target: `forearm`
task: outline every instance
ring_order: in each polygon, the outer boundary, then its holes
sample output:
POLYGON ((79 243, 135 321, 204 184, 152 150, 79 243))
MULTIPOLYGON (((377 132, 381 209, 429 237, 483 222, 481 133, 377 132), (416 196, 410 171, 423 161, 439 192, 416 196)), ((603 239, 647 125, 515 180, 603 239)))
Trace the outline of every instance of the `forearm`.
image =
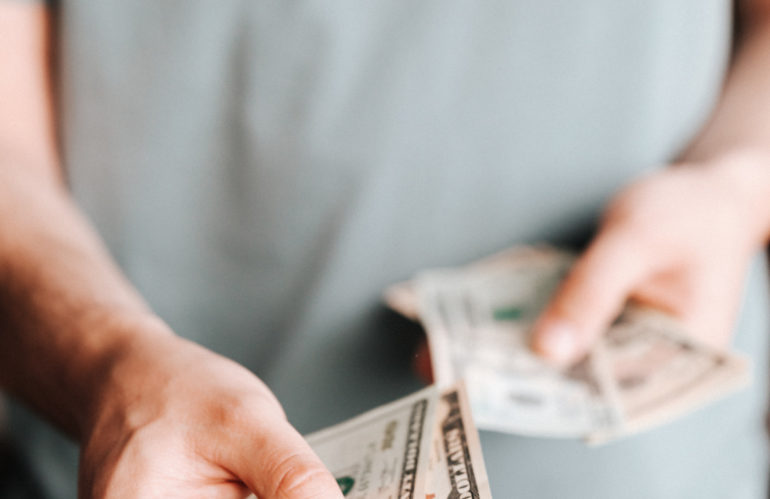
POLYGON ((756 11, 744 34, 738 42, 738 49, 720 101, 710 121, 681 157, 682 162, 717 165, 720 180, 730 186, 742 203, 748 204, 747 210, 755 215, 749 224, 759 243, 766 242, 770 233, 770 57, 770 14, 756 11))
POLYGON ((0 388, 21 399, 73 435, 80 437, 95 413, 94 406, 103 402, 108 381, 120 376, 114 368, 130 352, 147 351, 157 345, 159 336, 172 337, 166 327, 156 319, 122 276, 93 232, 73 204, 63 182, 57 154, 50 58, 50 15, 42 3, 0 2, 0 147, 0 388))
POLYGON ((719 104, 709 123, 685 154, 686 158, 692 160, 705 160, 739 151, 743 151, 770 157, 770 57, 770 15, 765 15, 760 19, 754 19, 752 23, 748 24, 744 33, 737 42, 736 55, 719 104))
POLYGON ((68 432, 78 437, 91 412, 116 360, 127 351, 132 343, 157 334, 169 334, 121 275, 96 236, 71 202, 63 185, 54 178, 37 173, 39 169, 0 163, 0 386, 42 413, 68 432))
POLYGON ((289 424, 276 398, 263 383, 244 367, 173 335, 165 325, 155 318, 121 275, 96 237, 71 203, 63 186, 50 176, 46 179, 16 165, 9 167, 0 163, 0 386, 5 386, 77 437, 81 445, 79 488, 81 497, 244 497, 249 490, 259 497, 306 497, 343 498, 338 485, 301 435, 289 424))

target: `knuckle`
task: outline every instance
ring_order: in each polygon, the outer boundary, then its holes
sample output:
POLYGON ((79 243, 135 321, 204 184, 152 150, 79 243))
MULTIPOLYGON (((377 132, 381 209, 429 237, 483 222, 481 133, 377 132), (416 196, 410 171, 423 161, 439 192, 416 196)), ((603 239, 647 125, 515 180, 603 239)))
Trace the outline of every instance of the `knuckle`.
POLYGON ((218 400, 213 404, 209 404, 207 408, 211 412, 210 416, 215 424, 225 427, 237 427, 243 425, 252 410, 249 403, 239 397, 233 396, 224 396, 218 400))
POLYGON ((208 418, 215 427, 219 427, 226 431, 231 431, 240 429, 245 431, 253 426, 258 419, 256 415, 264 415, 268 408, 263 400, 257 399, 253 397, 233 395, 221 397, 213 403, 207 404, 206 409, 209 413, 208 418))
POLYGON ((269 392, 264 393, 257 391, 250 391, 246 392, 235 392, 227 394, 219 394, 217 399, 208 405, 215 410, 215 417, 221 422, 225 424, 230 424, 239 425, 245 422, 251 422, 257 414, 264 416, 285 418, 282 408, 273 395, 269 392))
POLYGON ((331 484, 330 476, 327 470, 319 463, 311 460, 303 454, 296 453, 281 459, 272 470, 272 494, 268 497, 287 497, 320 498, 328 494, 328 488, 331 484))

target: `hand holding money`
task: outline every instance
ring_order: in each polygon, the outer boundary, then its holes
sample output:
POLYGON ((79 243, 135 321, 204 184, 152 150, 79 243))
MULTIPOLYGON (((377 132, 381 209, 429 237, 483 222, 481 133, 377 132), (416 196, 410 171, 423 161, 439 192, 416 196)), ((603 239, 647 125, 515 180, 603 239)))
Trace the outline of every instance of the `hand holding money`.
POLYGON ((443 391, 431 386, 412 395, 372 410, 350 420, 307 436, 307 441, 333 474, 344 496, 351 499, 492 499, 478 436, 471 415, 463 384, 458 384, 443 391))
POLYGON ((609 205, 598 233, 586 251, 577 261, 536 325, 533 341, 538 352, 557 363, 568 364, 583 356, 619 313, 627 300, 631 299, 670 313, 702 343, 723 349, 729 342, 739 302, 744 276, 752 255, 767 241, 769 227, 767 210, 748 200, 757 195, 751 181, 735 182, 739 178, 760 180, 757 175, 766 165, 744 164, 729 159, 711 164, 680 165, 657 171, 626 188, 609 205))
POLYGON ((691 410, 739 386, 747 377, 747 364, 741 357, 716 350, 689 337, 672 318, 650 309, 629 307, 594 346, 587 357, 567 369, 556 368, 532 353, 528 346, 532 325, 574 262, 573 255, 552 249, 521 247, 465 267, 422 272, 412 283, 393 287, 385 296, 391 306, 421 320, 428 334, 435 380, 440 387, 462 378, 466 379, 476 421, 481 428, 539 436, 583 437, 596 442, 641 430, 691 410))
POLYGON ((289 424, 277 400, 263 383, 245 368, 193 343, 157 330, 152 342, 135 342, 122 351, 109 376, 110 382, 89 425, 85 430, 80 469, 80 486, 86 497, 244 497, 250 490, 265 498, 288 499, 303 497, 343 498, 337 484, 302 436, 289 424))

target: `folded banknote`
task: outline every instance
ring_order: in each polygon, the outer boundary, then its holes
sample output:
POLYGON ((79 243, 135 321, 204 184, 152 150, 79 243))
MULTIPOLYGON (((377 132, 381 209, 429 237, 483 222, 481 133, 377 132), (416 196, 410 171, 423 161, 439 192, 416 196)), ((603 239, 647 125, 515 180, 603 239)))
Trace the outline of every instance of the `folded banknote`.
POLYGON ((462 382, 440 390, 434 385, 406 397, 369 411, 350 420, 306 436, 307 441, 336 479, 345 497, 352 499, 492 499, 477 431, 473 421, 466 393, 462 382))
POLYGON ((539 358, 529 348, 531 329, 536 319, 575 260, 573 253, 545 247, 519 247, 463 267, 420 272, 412 281, 395 285, 386 291, 385 300, 395 310, 422 323, 427 333, 435 381, 440 388, 464 378, 478 428, 542 437, 582 437, 593 443, 599 443, 660 424, 694 410, 743 386, 749 378, 749 363, 739 354, 717 350, 699 342, 670 317, 655 310, 630 303, 583 360, 567 369, 558 369, 539 358))

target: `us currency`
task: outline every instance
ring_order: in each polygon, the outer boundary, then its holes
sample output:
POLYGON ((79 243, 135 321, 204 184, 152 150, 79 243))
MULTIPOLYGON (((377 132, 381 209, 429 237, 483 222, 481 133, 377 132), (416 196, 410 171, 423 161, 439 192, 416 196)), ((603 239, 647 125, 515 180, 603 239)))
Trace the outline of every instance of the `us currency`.
POLYGON ((440 391, 434 385, 404 398, 372 410, 350 420, 304 437, 335 478, 345 497, 352 499, 492 499, 477 432, 471 416, 464 388, 461 383, 440 391))
POLYGON ((726 395, 749 382, 750 366, 745 357, 715 350, 697 342, 683 331, 675 322, 663 314, 641 308, 629 307, 610 329, 595 353, 606 367, 606 374, 611 381, 609 395, 622 413, 621 425, 595 431, 589 437, 589 442, 598 443, 617 437, 637 432, 668 421, 726 395))
POLYGON ((307 436, 307 441, 334 476, 346 497, 358 499, 410 499, 421 498, 425 489, 430 445, 432 437, 435 411, 438 400, 438 390, 434 387, 430 387, 408 397, 373 410, 346 422, 307 436))
POLYGON ((427 331, 436 382, 441 387, 463 377, 466 381, 476 421, 480 428, 530 435, 557 437, 586 437, 590 442, 598 443, 662 423, 734 390, 747 380, 748 366, 743 358, 708 348, 684 334, 674 321, 656 311, 629 306, 582 362, 567 370, 557 370, 530 352, 528 345, 531 326, 574 261, 572 254, 550 248, 524 247, 505 252, 463 268, 429 271, 421 274, 412 282, 400 285, 386 292, 386 300, 393 307, 421 320, 427 331))
POLYGON ((476 499, 491 498, 489 483, 484 464, 478 435, 472 420, 471 411, 463 383, 442 392, 437 407, 427 474, 425 499, 476 499))

